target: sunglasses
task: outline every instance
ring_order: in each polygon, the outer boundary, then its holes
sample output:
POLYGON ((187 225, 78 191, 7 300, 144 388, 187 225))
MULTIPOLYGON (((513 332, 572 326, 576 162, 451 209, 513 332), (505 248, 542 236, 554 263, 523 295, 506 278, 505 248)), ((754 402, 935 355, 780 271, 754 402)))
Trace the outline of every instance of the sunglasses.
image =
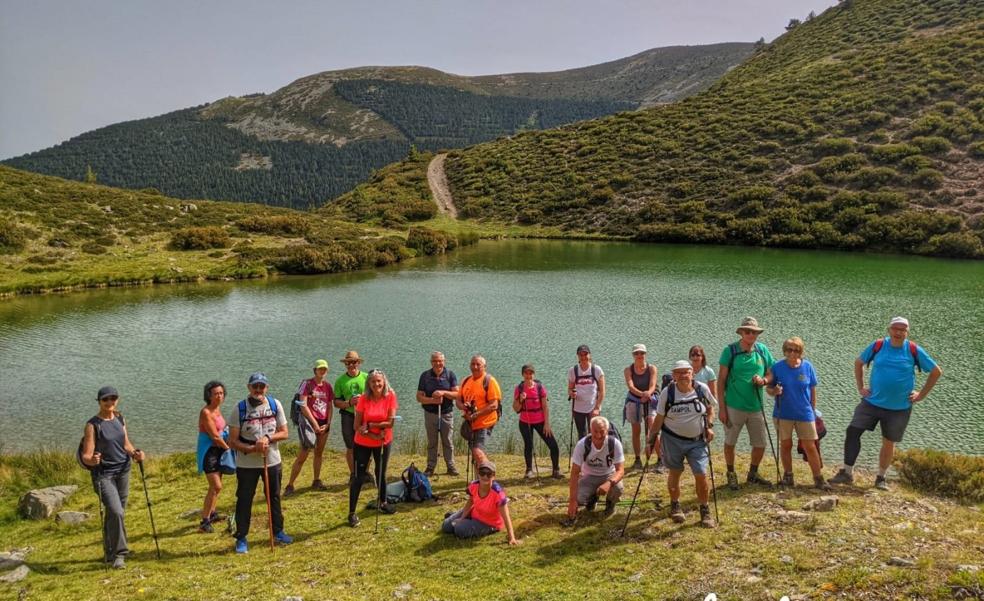
POLYGON ((703 353, 697 352, 693 352, 688 356, 695 357, 702 357, 704 356, 703 353))
POLYGON ((348 360, 344 361, 345 366, 346 365, 356 365, 360 363, 360 361, 354 360, 348 360))
POLYGON ((480 470, 479 472, 479 476, 484 477, 490 477, 494 476, 494 472, 487 470, 480 470))
POLYGON ((109 396, 99 399, 100 402, 114 402, 118 400, 118 396, 109 396))

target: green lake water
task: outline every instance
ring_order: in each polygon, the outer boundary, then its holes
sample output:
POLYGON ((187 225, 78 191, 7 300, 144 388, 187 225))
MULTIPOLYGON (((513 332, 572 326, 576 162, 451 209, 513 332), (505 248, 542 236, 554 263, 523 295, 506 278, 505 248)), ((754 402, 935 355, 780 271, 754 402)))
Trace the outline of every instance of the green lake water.
MULTIPOLYGON (((427 367, 430 350, 444 350, 450 368, 464 378, 470 354, 486 355, 490 372, 511 389, 519 380, 520 365, 531 361, 554 401, 554 427, 566 449, 569 418, 564 394, 566 371, 575 361, 575 347, 586 342, 608 377, 609 394, 602 412, 620 423, 625 387, 621 370, 631 362, 631 345, 645 342, 661 374, 693 344, 703 344, 715 369, 721 349, 736 338, 734 330, 743 315, 755 315, 766 330, 760 339, 778 356, 783 338, 801 335, 820 378, 818 397, 830 434, 822 446, 829 461, 840 457, 844 430, 857 403, 852 362, 866 343, 885 334, 888 318, 899 313, 912 321, 911 336, 941 364, 945 374, 926 402, 916 407, 902 447, 924 446, 984 455, 984 337, 984 264, 908 257, 759 249, 555 241, 482 242, 449 255, 372 273, 95 291, 0 300, 0 448, 6 452, 44 447, 75 449, 84 421, 96 412, 95 391, 105 383, 117 386, 134 443, 152 452, 193 449, 203 384, 214 377, 227 383, 231 402, 245 395, 247 374, 260 369, 270 377, 272 394, 287 401, 316 358, 329 359, 332 380, 343 370, 339 359, 351 347, 367 358, 364 367, 386 370, 401 402, 397 447, 413 436, 423 439, 421 410, 414 399, 418 375, 427 367)), ((510 437, 519 444, 516 415, 509 409, 493 436, 493 448, 502 450, 510 437)), ((873 462, 879 436, 865 435, 862 461, 873 462)), ((333 427, 331 445, 341 447, 339 428, 333 427)))

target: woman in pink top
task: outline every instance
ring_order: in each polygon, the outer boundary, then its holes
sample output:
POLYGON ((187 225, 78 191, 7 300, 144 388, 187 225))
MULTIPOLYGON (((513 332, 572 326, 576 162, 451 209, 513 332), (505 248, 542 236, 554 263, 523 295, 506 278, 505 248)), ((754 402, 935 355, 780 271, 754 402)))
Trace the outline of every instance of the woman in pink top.
POLYGON ((205 406, 200 410, 198 447, 199 473, 205 472, 208 483, 208 489, 204 501, 199 531, 209 533, 213 532, 212 523, 220 519, 216 511, 218 497, 222 488, 222 473, 220 469, 220 458, 229 447, 225 439, 227 435, 226 424, 221 409, 226 393, 225 385, 217 381, 209 381, 204 388, 204 398, 205 406))
POLYGON ((535 477, 533 469, 533 447, 534 443, 533 432, 536 431, 549 449, 552 465, 552 478, 559 479, 563 477, 559 469, 559 448, 550 426, 549 419, 549 409, 547 401, 547 391, 540 381, 534 379, 535 369, 530 363, 522 367, 523 380, 514 390, 513 408, 519 415, 519 426, 524 444, 524 455, 526 466, 525 479, 531 479, 535 477))
POLYGON ((478 466, 479 480, 471 482, 467 488, 469 499, 460 511, 447 515, 442 525, 442 532, 449 534, 453 534, 460 538, 468 538, 481 537, 502 530, 505 526, 508 536, 508 544, 513 545, 520 544, 515 536, 508 508, 508 498, 500 484, 494 480, 496 466, 486 458, 481 461, 478 466))
POLYGON ((360 525, 355 510, 371 456, 377 468, 378 497, 377 502, 382 513, 392 514, 396 511, 386 503, 386 484, 385 475, 393 434, 392 429, 398 405, 395 392, 391 389, 387 378, 381 370, 375 369, 368 372, 365 392, 359 396, 355 409, 354 463, 355 471, 350 479, 348 524, 352 527, 360 525))

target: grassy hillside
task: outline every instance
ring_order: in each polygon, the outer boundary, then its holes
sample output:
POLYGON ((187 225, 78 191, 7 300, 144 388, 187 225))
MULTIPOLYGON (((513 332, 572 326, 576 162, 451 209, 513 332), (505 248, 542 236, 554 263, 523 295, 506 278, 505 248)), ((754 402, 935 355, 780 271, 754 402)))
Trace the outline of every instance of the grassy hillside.
MULTIPOLYGON (((190 453, 148 459, 146 474, 163 559, 157 561, 138 471, 132 474, 127 526, 132 552, 124 571, 110 571, 102 565, 98 519, 76 526, 16 519, 13 511, 19 494, 31 487, 74 482, 81 487, 65 507, 98 515, 97 501, 84 473, 67 454, 52 453, 0 456, 0 537, 4 549, 31 546, 27 561, 32 573, 16 585, 0 584, 0 597, 30 601, 53 599, 286 599, 504 599, 659 599, 691 601, 714 591, 722 601, 738 599, 774 600, 785 594, 795 599, 946 599, 979 597, 984 591, 984 571, 980 571, 982 528, 979 507, 963 505, 898 485, 890 494, 872 489, 870 475, 859 476, 859 487, 839 487, 840 502, 833 512, 797 512, 818 494, 805 487, 779 492, 747 487, 738 492, 719 491, 720 528, 710 530, 697 527, 692 477, 682 479, 682 503, 689 520, 676 525, 667 518, 666 476, 646 475, 625 539, 619 536, 630 495, 611 519, 602 520, 599 512, 581 519, 575 529, 561 528, 567 493, 567 481, 544 480, 542 485, 522 480, 522 459, 512 455, 497 455, 498 478, 510 496, 510 509, 520 546, 508 547, 502 533, 477 541, 459 541, 438 532, 444 513, 462 507, 465 480, 441 475, 433 482, 441 501, 397 505, 397 514, 380 516, 378 533, 373 533, 374 512, 363 507, 372 495, 364 489, 359 507, 362 525, 353 531, 344 524, 348 504, 343 455, 329 450, 324 463, 327 492, 310 491, 310 460, 299 478, 298 495, 284 501, 285 529, 296 538, 294 544, 271 551, 266 544, 266 518, 262 492, 255 497, 249 555, 239 557, 232 552, 233 540, 218 526, 215 534, 196 533, 197 515, 206 487, 190 453)), ((218 507, 224 515, 234 508, 235 478, 226 476, 218 507)), ((389 480, 421 454, 403 449, 391 458, 389 480)), ((796 461, 798 481, 809 479, 804 462, 796 461)), ((629 472, 625 486, 634 491, 639 473, 629 472)), ((287 447, 284 464, 290 466, 296 448, 287 447)))
POLYGON ((338 214, 305 212, 244 203, 177 200, 152 191, 132 191, 59 179, 0 166, 0 295, 79 287, 234 278, 261 277, 271 273, 330 273, 382 266, 421 254, 434 254, 477 239, 477 234, 469 232, 443 234, 427 228, 416 228, 409 240, 406 228, 386 229, 361 225, 338 214))
POLYGON ((981 258, 984 201, 979 192, 984 176, 984 69, 984 3, 952 0, 853 0, 844 2, 793 28, 703 93, 674 104, 516 136, 450 153, 445 166, 457 207, 465 217, 509 223, 549 224, 569 230, 631 236, 640 240, 877 250, 981 258))
POLYGON ((5 161, 11 167, 77 180, 83 180, 90 167, 102 184, 131 188, 152 187, 174 197, 237 200, 300 208, 320 205, 368 178, 372 170, 406 157, 412 145, 424 151, 460 147, 527 130, 546 128, 682 97, 706 87, 750 54, 751 44, 658 48, 614 62, 561 72, 464 77, 420 67, 368 67, 321 73, 298 80, 273 93, 232 98, 151 118, 122 123, 88 132, 54 147, 5 161))

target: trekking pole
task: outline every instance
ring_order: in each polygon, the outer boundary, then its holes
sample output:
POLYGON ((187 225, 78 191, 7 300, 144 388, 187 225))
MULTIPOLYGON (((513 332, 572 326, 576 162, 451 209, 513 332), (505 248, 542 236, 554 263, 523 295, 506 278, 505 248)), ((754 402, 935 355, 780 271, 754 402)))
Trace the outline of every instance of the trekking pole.
POLYGON ((766 430, 770 445, 771 450, 774 457, 777 476, 777 483, 781 483, 781 476, 779 464, 779 459, 773 440, 764 409, 764 401, 760 386, 759 390, 760 406, 760 410, 763 418, 764 426, 766 430))
POLYGON ((107 554, 108 556, 105 532, 105 523, 103 509, 103 499, 101 478, 100 480, 97 475, 94 480, 98 489, 97 493, 99 501, 98 505, 100 520, 101 536, 104 553, 104 559, 107 554))
MULTIPOLYGON (((717 499, 713 465, 712 452, 709 441, 707 440, 705 431, 704 439, 706 448, 708 453, 708 468, 710 472, 711 486, 715 511, 715 521, 720 524, 718 509, 718 503, 717 499)), ((706 431, 708 426, 706 414, 704 417, 704 426, 706 431)))
POLYGON ((151 503, 146 482, 143 461, 137 461, 138 464, 146 500, 151 526, 156 549, 157 558, 161 560, 161 554, 158 541, 158 537, 151 507, 151 503))
MULTIPOLYGON (((637 499, 637 497, 640 491, 642 482, 647 471, 648 466, 652 453, 651 451, 647 456, 643 469, 640 474, 636 489, 634 494, 621 531, 620 537, 624 537, 626 530, 628 524, 637 499)), ((647 438, 647 445, 648 443, 648 436, 647 438)))
POLYGON ((271 550, 275 550, 274 534, 273 530, 272 515, 270 492, 270 484, 269 479, 267 454, 264 452, 263 463, 263 469, 264 489, 266 502, 268 521, 269 540, 271 550))
POLYGON ((574 417, 574 403, 575 397, 570 395, 569 399, 571 403, 571 418, 569 434, 569 442, 568 449, 569 461, 568 472, 570 472, 572 464, 573 443, 574 417))

